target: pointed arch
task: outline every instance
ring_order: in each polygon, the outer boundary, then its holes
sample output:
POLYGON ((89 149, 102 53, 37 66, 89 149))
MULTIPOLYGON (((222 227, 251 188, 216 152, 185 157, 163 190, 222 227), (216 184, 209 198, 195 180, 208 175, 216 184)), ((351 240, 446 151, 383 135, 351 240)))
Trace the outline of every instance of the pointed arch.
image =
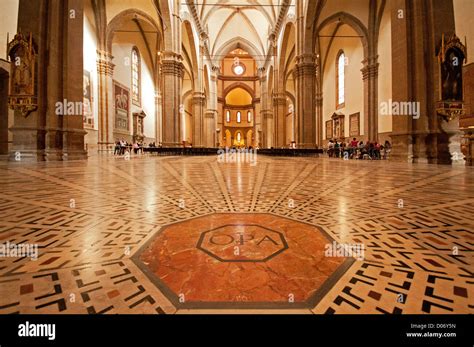
MULTIPOLYGON (((292 22, 288 22, 285 27, 282 39, 281 44, 279 55, 280 59, 279 60, 279 81, 283 86, 285 83, 285 76, 287 73, 287 69, 292 59, 291 53, 287 58, 287 53, 290 48, 294 53, 296 45, 296 27, 292 22), (292 47, 289 47, 290 37, 291 34, 295 35, 292 47)), ((293 58, 294 54, 293 52, 293 58)))
POLYGON ((184 54, 188 58, 191 70, 191 75, 193 82, 193 89, 199 89, 198 82, 198 73, 199 69, 198 54, 195 43, 195 37, 192 25, 189 20, 184 20, 182 23, 182 36, 187 35, 188 40, 189 44, 189 53, 184 46, 184 41, 182 40, 183 44, 184 54))
POLYGON ((261 55, 263 55, 265 51, 264 45, 256 29, 249 18, 248 17, 243 11, 234 11, 226 20, 224 24, 220 29, 214 41, 214 46, 212 47, 212 51, 215 51, 215 48, 218 43, 221 36, 225 31, 226 27, 232 22, 233 17, 240 15, 249 29, 255 37, 261 49, 261 55))
POLYGON ((262 67, 261 59, 258 59, 259 53, 260 55, 258 48, 251 43, 251 42, 244 38, 240 37, 235 37, 222 45, 213 55, 217 57, 216 63, 219 65, 224 57, 226 55, 230 52, 238 48, 240 48, 248 52, 254 59, 259 67, 262 67))
POLYGON ((163 38, 162 32, 161 28, 151 16, 144 12, 138 9, 128 9, 121 12, 114 17, 110 22, 107 27, 106 32, 106 47, 108 52, 111 53, 112 51, 112 45, 114 36, 116 31, 125 23, 131 20, 142 20, 146 22, 152 26, 156 30, 158 37, 157 41, 160 43, 160 49, 163 38))
POLYGON ((172 20, 172 15, 169 6, 169 0, 153 0, 155 6, 158 14, 161 19, 162 39, 163 42, 162 49, 168 51, 173 51, 173 37, 172 24, 171 26, 172 20))
POLYGON ((326 26, 336 22, 340 24, 345 24, 351 27, 360 37, 363 48, 365 60, 369 55, 369 37, 367 28, 364 25, 359 19, 348 13, 344 12, 338 12, 325 19, 317 28, 314 32, 312 48, 316 46, 317 39, 319 34, 326 26))

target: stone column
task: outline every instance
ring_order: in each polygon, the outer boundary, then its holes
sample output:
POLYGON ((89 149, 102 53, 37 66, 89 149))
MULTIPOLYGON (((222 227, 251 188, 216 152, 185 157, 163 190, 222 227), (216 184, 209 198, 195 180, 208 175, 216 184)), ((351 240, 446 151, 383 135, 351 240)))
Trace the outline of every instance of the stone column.
POLYGON ((37 95, 38 105, 37 109, 25 117, 15 111, 14 125, 11 129, 13 136, 13 143, 10 159, 26 161, 82 159, 87 157, 84 148, 84 133, 82 121, 82 110, 78 110, 77 105, 82 105, 83 95, 82 87, 83 81, 82 37, 83 17, 83 5, 81 0, 68 0, 63 2, 53 1, 34 1, 20 0, 19 7, 18 27, 25 33, 32 34, 37 50, 35 91, 37 95), (74 103, 74 110, 69 109, 69 103, 74 103), (64 112, 59 112, 58 106, 62 106, 64 112))
POLYGON ((264 148, 268 148, 273 147, 275 146, 274 142, 275 138, 274 133, 274 118, 272 110, 266 109, 262 109, 261 112, 262 121, 263 125, 263 137, 262 142, 264 148))
POLYGON ((45 86, 47 82, 46 66, 48 65, 47 60, 47 40, 46 35, 40 35, 43 31, 47 30, 48 20, 48 14, 45 2, 36 1, 20 0, 19 7, 18 27, 26 35, 32 34, 33 41, 37 48, 36 65, 35 69, 36 75, 36 82, 35 91, 37 96, 38 104, 37 109, 30 113, 26 117, 16 110, 14 112, 14 121, 13 125, 10 129, 13 137, 13 141, 9 157, 10 160, 32 161, 40 161, 44 160, 47 95, 45 86))
POLYGON ((10 65, 5 61, 0 61, 0 155, 8 154, 9 144, 9 133, 8 129, 9 125, 9 116, 8 97, 9 83, 10 65))
POLYGON ((204 113, 205 97, 204 93, 200 92, 194 92, 193 95, 193 119, 194 123, 193 130, 193 147, 203 147, 205 142, 204 127, 204 113))
POLYGON ((115 139, 113 139, 115 114, 114 105, 113 76, 115 65, 112 63, 113 57, 109 52, 98 50, 97 53, 97 64, 99 100, 98 107, 99 105, 98 120, 99 125, 98 136, 98 147, 99 151, 112 151, 114 145, 115 139))
POLYGON ((255 120, 256 137, 256 144, 264 148, 267 147, 267 142, 266 140, 268 135, 267 132, 267 115, 269 111, 268 108, 268 85, 266 73, 266 68, 258 68, 258 74, 260 81, 261 106, 260 113, 255 120))
POLYGON ((466 128, 468 129, 463 129, 463 138, 466 139, 466 152, 465 156, 466 166, 474 166, 474 130, 472 129, 466 128))
POLYGON ((364 66, 361 69, 364 87, 364 133, 366 138, 371 142, 378 141, 378 107, 377 103, 378 97, 378 73, 379 63, 377 62, 378 56, 373 57, 369 57, 362 62, 364 66))
MULTIPOLYGON (((57 42, 60 48, 62 44, 64 52, 60 53, 56 58, 57 60, 53 62, 50 55, 50 64, 54 66, 57 62, 62 64, 61 68, 61 73, 63 80, 61 95, 63 100, 77 104, 82 104, 83 98, 83 0, 67 0, 67 5, 63 5, 64 9, 59 5, 57 9, 58 21, 64 21, 64 10, 69 16, 68 21, 64 23, 63 40, 65 44, 57 42)), ((87 153, 85 150, 85 138, 86 132, 83 125, 83 115, 81 111, 79 114, 62 116, 62 160, 74 160, 87 158, 87 153)), ((49 80, 51 84, 55 82, 49 80)))
MULTIPOLYGON (((391 31, 392 37, 398 37, 391 42, 392 56, 392 98, 394 102, 399 101, 407 101, 411 99, 412 89, 410 81, 410 77, 413 72, 413 64, 410 58, 410 47, 408 38, 410 34, 410 28, 407 22, 408 20, 407 15, 402 18, 398 18, 398 13, 408 14, 405 0, 395 0, 391 2, 391 31)), ((392 150, 390 156, 390 160, 401 161, 412 161, 413 156, 412 141, 411 133, 413 128, 412 118, 405 116, 392 116, 392 132, 391 136, 392 144, 392 150)))
POLYGON ((451 163, 449 149, 457 147, 450 144, 450 138, 456 140, 456 136, 445 132, 450 130, 440 123, 440 118, 437 114, 435 104, 440 99, 439 68, 436 53, 443 33, 451 33, 455 31, 453 1, 431 1, 429 6, 422 1, 391 0, 392 19, 391 24, 392 36, 398 39, 392 41, 392 96, 393 102, 406 102, 417 103, 419 114, 416 118, 411 115, 394 115, 392 123, 393 129, 391 137, 393 145, 390 159, 421 163, 451 163), (404 18, 399 18, 401 13, 404 18))
POLYGON ((223 114, 219 115, 219 108, 217 90, 218 92, 218 77, 220 69, 219 66, 212 66, 210 73, 210 82, 208 94, 209 98, 207 101, 207 108, 210 113, 206 113, 206 121, 210 123, 209 128, 206 125, 206 129, 212 129, 213 134, 216 134, 215 140, 213 135, 206 136, 206 143, 208 144, 213 141, 216 142, 212 145, 214 146, 218 143, 222 143, 223 139, 223 120, 222 115, 223 114), (212 112, 212 118, 210 115, 212 112))
POLYGON ((286 137, 286 97, 284 93, 275 93, 273 96, 273 106, 275 118, 274 117, 275 135, 275 147, 286 147, 285 139, 286 137))
MULTIPOLYGON (((449 120, 445 119, 444 120, 442 116, 438 116, 439 126, 441 130, 440 134, 437 135, 438 147, 445 146, 444 150, 438 150, 437 164, 442 164, 465 165, 461 149, 461 143, 463 135, 463 131, 459 127, 459 117, 449 120)), ((471 137, 467 136, 468 140, 471 137)))
POLYGON ((316 146, 315 130, 315 123, 316 119, 315 112, 315 100, 314 96, 316 90, 315 86, 316 80, 316 57, 312 54, 304 54, 296 57, 295 75, 296 81, 296 107, 297 127, 298 147, 303 148, 313 148, 316 146))
POLYGON ((181 127, 180 110, 182 106, 182 97, 181 92, 182 86, 182 82, 184 75, 184 68, 181 55, 171 52, 165 52, 162 62, 163 89, 162 93, 163 101, 163 113, 162 118, 163 140, 162 144, 166 147, 176 147, 181 145, 181 127))
POLYGON ((156 133, 156 140, 155 144, 158 145, 160 144, 158 143, 162 143, 162 96, 160 91, 156 91, 155 96, 156 119, 156 127, 155 125, 156 133))
POLYGON ((316 144, 319 148, 323 146, 323 114, 323 93, 319 92, 315 94, 316 114, 316 144))
POLYGON ((216 119, 218 114, 217 110, 207 109, 204 114, 203 131, 203 144, 202 146, 210 148, 216 147, 220 141, 219 137, 222 130, 221 128, 218 134, 216 128, 216 119))

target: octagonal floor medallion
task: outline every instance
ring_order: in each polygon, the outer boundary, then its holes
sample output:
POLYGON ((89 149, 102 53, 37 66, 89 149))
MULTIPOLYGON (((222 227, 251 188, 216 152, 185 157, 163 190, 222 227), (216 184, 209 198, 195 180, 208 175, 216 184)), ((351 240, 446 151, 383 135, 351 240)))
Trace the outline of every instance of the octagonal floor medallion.
POLYGON ((133 260, 160 289, 177 308, 310 308, 315 306, 353 262, 354 258, 334 257, 326 257, 324 253, 325 246, 333 241, 321 228, 271 214, 245 214, 217 213, 165 226, 158 232, 133 256, 133 260))

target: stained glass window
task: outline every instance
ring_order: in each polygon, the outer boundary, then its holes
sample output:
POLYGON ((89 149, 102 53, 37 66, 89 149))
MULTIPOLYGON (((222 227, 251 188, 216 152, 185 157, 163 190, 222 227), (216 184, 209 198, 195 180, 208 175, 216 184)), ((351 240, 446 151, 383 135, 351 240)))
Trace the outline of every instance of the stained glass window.
POLYGON ((345 102, 345 66, 346 58, 344 52, 340 52, 338 56, 337 63, 337 106, 342 106, 345 102))
POLYGON ((137 105, 140 106, 141 102, 141 93, 140 89, 141 73, 141 64, 140 57, 138 49, 135 46, 132 50, 132 102, 137 105))

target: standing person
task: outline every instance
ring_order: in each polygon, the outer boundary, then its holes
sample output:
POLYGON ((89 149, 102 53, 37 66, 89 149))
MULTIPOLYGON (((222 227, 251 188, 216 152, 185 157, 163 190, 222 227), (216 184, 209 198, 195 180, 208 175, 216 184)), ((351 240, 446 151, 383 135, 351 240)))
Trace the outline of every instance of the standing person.
POLYGON ((367 148, 369 159, 374 159, 374 149, 375 151, 374 143, 372 142, 367 142, 367 146, 366 146, 367 148))
POLYGON ((334 150, 334 143, 332 139, 331 139, 328 144, 328 154, 330 158, 333 156, 334 150))
POLYGON ((359 147, 359 159, 364 159, 364 155, 366 154, 366 147, 363 141, 360 141, 359 144, 358 149, 359 147))
POLYGON ((387 140, 386 140, 383 147, 384 147, 384 154, 383 159, 388 159, 388 155, 391 151, 391 145, 389 141, 387 140))
POLYGON ((136 140, 133 144, 133 148, 135 156, 137 153, 138 155, 139 146, 136 140))
POLYGON ((350 143, 350 148, 351 146, 350 153, 351 158, 353 158, 357 153, 358 142, 356 138, 354 137, 350 143))
POLYGON ((377 160, 380 160, 381 158, 381 147, 380 143, 376 142, 375 143, 375 155, 377 160))
POLYGON ((119 155, 121 150, 120 141, 117 139, 115 143, 114 151, 114 155, 119 155))
POLYGON ((125 154, 126 144, 125 140, 122 138, 120 141, 120 155, 124 155, 125 154))
POLYGON ((356 138, 354 137, 350 143, 350 146, 354 148, 357 148, 358 144, 358 142, 356 138))
POLYGON ((334 146, 335 152, 335 157, 338 158, 339 158, 340 146, 340 145, 336 139, 334 146))

